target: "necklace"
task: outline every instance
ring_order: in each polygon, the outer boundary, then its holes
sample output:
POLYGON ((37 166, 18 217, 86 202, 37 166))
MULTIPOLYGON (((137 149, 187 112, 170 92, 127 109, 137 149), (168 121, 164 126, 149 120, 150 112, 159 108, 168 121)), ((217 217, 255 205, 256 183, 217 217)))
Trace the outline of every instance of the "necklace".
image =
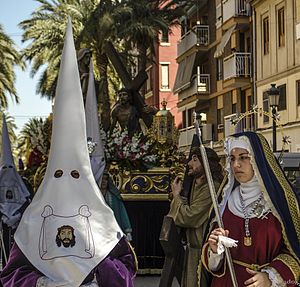
POLYGON ((245 232, 244 241, 244 245, 247 246, 251 246, 252 244, 252 239, 249 228, 249 222, 251 214, 256 210, 263 196, 262 192, 259 197, 256 201, 253 202, 253 206, 249 212, 249 214, 246 210, 245 203, 242 197, 241 191, 239 189, 239 193, 240 201, 242 206, 242 210, 244 215, 245 220, 244 223, 245 232))

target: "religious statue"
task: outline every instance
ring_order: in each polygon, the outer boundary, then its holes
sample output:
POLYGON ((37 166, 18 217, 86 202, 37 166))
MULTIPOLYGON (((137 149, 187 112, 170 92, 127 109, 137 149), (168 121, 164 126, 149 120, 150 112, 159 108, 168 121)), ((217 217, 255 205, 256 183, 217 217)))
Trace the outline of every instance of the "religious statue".
POLYGON ((117 123, 118 123, 122 131, 127 128, 129 136, 132 136, 135 132, 139 132, 140 131, 139 116, 138 111, 132 102, 132 97, 131 90, 124 88, 122 88, 122 89, 118 91, 118 100, 116 104, 113 108, 111 114, 112 121, 111 124, 111 130, 112 130, 116 127, 117 123))

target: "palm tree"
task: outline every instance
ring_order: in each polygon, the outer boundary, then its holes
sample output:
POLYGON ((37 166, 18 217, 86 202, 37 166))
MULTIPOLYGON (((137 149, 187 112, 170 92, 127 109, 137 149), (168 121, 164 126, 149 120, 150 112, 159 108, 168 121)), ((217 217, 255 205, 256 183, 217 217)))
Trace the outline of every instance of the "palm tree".
POLYGON ((35 0, 42 5, 35 11, 31 15, 30 19, 22 21, 19 25, 24 31, 22 42, 30 41, 28 45, 23 51, 24 57, 32 63, 32 75, 34 76, 39 69, 44 69, 38 82, 37 91, 41 96, 50 99, 54 98, 56 85, 65 30, 68 16, 71 16, 72 20, 75 43, 77 50, 83 47, 90 48, 95 60, 95 71, 100 79, 99 89, 102 93, 102 100, 106 113, 103 118, 109 118, 110 108, 108 93, 108 84, 107 75, 108 59, 103 51, 104 43, 114 31, 114 23, 112 15, 119 13, 116 4, 119 2, 112 0, 35 0))
POLYGON ((11 96, 13 100, 18 104, 19 100, 14 84, 16 78, 14 70, 14 65, 18 65, 21 69, 25 70, 25 65, 18 52, 13 41, 6 35, 1 24, 0 25, 0 60, 1 58, 0 65, 0 108, 7 108, 8 104, 7 97, 7 92, 11 96))
POLYGON ((45 120, 41 118, 31 118, 24 126, 20 132, 20 135, 18 141, 18 148, 20 151, 20 153, 28 157, 30 153, 35 147, 45 156, 47 156, 50 147, 50 143, 51 129, 49 127, 51 120, 50 118, 45 120))
MULTIPOLYGON (((109 68, 109 61, 105 51, 105 47, 108 41, 115 41, 117 38, 117 30, 116 19, 118 19, 127 8, 121 5, 122 1, 106 0, 101 0, 93 11, 91 11, 89 18, 84 24, 84 28, 80 34, 78 40, 88 44, 94 52, 95 58, 96 68, 99 75, 99 80, 98 95, 101 108, 101 114, 103 119, 102 124, 105 131, 109 130, 110 124, 110 102, 109 83, 108 74, 112 74, 111 80, 114 76, 113 69, 109 68)), ((112 86, 116 83, 112 81, 112 86)))
MULTIPOLYGON (((65 29, 68 15, 72 17, 73 31, 76 48, 86 47, 90 48, 94 57, 96 74, 99 75, 99 89, 102 106, 102 117, 106 119, 110 119, 110 101, 108 89, 108 73, 109 62, 105 50, 105 46, 108 40, 114 43, 127 43, 127 48, 131 42, 139 47, 142 61, 141 69, 145 67, 146 49, 153 46, 153 40, 157 38, 157 34, 160 30, 167 29, 172 22, 170 19, 176 19, 178 9, 171 9, 178 0, 172 0, 169 4, 167 0, 105 0, 35 0, 42 5, 35 11, 31 14, 31 18, 23 21, 18 25, 24 30, 23 41, 29 41, 28 45, 23 51, 24 57, 32 63, 32 75, 35 75, 39 69, 44 69, 38 83, 37 92, 42 96, 50 99, 55 96, 55 90, 65 29)), ((106 131, 109 126, 109 120, 104 128, 106 131)))
POLYGON ((41 118, 32 118, 25 124, 20 133, 18 140, 18 146, 19 156, 25 160, 26 169, 24 174, 27 178, 32 186, 34 186, 34 179, 36 171, 41 167, 46 167, 47 161, 50 146, 52 123, 52 116, 50 116, 44 120, 41 118))
POLYGON ((127 7, 128 7, 127 11, 119 16, 118 37, 125 40, 131 47, 136 47, 138 52, 139 61, 138 62, 138 70, 142 71, 146 69, 147 57, 147 51, 149 48, 151 57, 155 54, 154 47, 154 43, 158 41, 159 34, 163 32, 171 32, 170 28, 174 25, 178 25, 178 18, 184 15, 184 11, 180 4, 183 1, 173 0, 126 0, 121 3, 127 7))
POLYGON ((80 17, 81 16, 79 6, 76 10, 73 6, 78 5, 82 2, 84 3, 89 1, 70 1, 57 0, 59 1, 35 0, 41 4, 41 6, 31 14, 31 18, 23 21, 19 24, 20 28, 24 30, 22 41, 24 42, 28 41, 29 43, 26 48, 24 48, 22 52, 24 56, 31 64, 31 75, 34 76, 39 70, 43 70, 38 82, 37 93, 46 98, 51 99, 55 97, 55 90, 60 62, 61 50, 62 52, 64 41, 64 37, 67 21, 67 17, 70 15, 72 19, 74 31, 74 35, 76 35, 77 31, 82 28, 80 17))

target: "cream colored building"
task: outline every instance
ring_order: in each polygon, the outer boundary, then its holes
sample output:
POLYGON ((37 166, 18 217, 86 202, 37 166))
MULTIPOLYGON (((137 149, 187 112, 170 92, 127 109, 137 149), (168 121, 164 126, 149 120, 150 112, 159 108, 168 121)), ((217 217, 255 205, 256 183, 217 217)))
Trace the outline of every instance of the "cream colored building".
MULTIPOLYGON (((182 35, 178 45, 177 56, 178 70, 173 91, 178 94, 178 111, 182 113, 182 128, 180 132, 179 145, 182 150, 188 150, 194 131, 192 115, 195 110, 202 115, 202 138, 205 144, 212 146, 219 152, 223 152, 223 139, 235 130, 230 124, 230 116, 236 113, 244 113, 250 109, 253 103, 252 74, 252 51, 250 18, 251 14, 250 5, 246 0, 197 0, 187 10, 187 16, 181 19, 182 28, 182 35)), ((252 127, 251 122, 246 119, 243 123, 246 130, 252 127)))
POLYGON ((257 120, 257 130, 261 131, 272 146, 272 119, 265 115, 263 111, 267 112, 271 112, 269 105, 267 91, 274 83, 280 90, 280 97, 278 111, 280 115, 280 125, 277 129, 277 150, 282 149, 282 136, 289 136, 291 139, 291 143, 284 148, 292 152, 300 152, 300 0, 255 0, 253 1, 247 1, 252 5, 253 37, 253 42, 256 43, 255 48, 255 73, 253 81, 256 92, 257 105, 259 109, 257 120))

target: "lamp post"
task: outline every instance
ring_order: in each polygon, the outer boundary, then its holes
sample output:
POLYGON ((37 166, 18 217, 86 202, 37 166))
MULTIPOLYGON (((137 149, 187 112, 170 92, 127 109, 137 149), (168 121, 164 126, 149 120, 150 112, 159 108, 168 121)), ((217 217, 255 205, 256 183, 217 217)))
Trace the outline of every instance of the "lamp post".
POLYGON ((279 105, 280 90, 276 87, 276 84, 271 84, 271 88, 268 90, 269 102, 272 114, 273 124, 272 122, 273 134, 273 152, 275 152, 277 151, 276 138, 276 120, 277 108, 279 105))

